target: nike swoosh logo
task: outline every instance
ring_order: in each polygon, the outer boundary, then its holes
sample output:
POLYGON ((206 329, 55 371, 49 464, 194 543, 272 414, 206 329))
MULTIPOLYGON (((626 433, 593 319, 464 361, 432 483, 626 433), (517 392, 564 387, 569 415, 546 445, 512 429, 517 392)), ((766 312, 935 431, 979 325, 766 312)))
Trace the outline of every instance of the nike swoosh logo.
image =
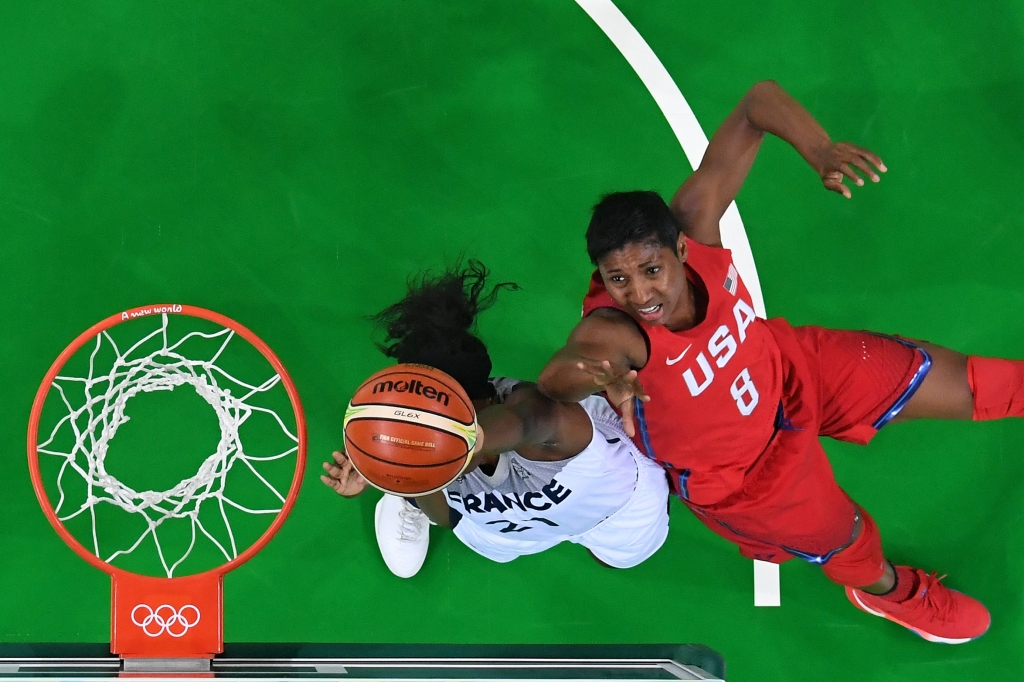
POLYGON ((674 359, 670 359, 666 358, 666 365, 671 366, 679 362, 686 354, 692 345, 691 343, 679 356, 674 359))

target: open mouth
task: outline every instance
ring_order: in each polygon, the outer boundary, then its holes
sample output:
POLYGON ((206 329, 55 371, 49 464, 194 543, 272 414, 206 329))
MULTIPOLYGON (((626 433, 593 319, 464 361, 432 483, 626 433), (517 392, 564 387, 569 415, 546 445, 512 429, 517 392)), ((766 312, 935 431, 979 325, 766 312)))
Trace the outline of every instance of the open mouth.
POLYGON ((646 321, 654 321, 660 318, 662 310, 662 304, 656 304, 651 306, 642 308, 637 308, 637 311, 642 319, 646 321))

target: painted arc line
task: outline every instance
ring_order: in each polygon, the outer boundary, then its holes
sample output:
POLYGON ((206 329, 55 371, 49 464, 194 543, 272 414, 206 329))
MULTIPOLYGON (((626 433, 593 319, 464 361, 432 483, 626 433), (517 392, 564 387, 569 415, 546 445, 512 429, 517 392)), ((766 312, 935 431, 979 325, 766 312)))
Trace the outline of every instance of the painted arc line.
MULTIPOLYGON (((708 146, 708 139, 688 104, 671 76, 644 39, 611 0, 576 0, 577 4, 587 13, 619 50, 647 88, 659 107, 679 142, 692 168, 698 167, 708 146)), ((720 222, 723 245, 732 251, 734 262, 750 293, 756 313, 763 318, 766 314, 760 284, 750 245, 736 203, 731 202, 720 222)))
MULTIPOLYGON (((576 0, 577 4, 587 13, 621 53, 647 88, 673 131, 693 169, 698 167, 708 146, 708 139, 678 87, 657 56, 635 28, 611 0, 576 0)), ((751 248, 736 203, 732 202, 721 219, 720 224, 723 245, 732 251, 734 262, 751 295, 756 313, 763 318, 767 315, 751 248)), ((754 560, 754 606, 779 606, 781 602, 781 591, 778 565, 754 560)))

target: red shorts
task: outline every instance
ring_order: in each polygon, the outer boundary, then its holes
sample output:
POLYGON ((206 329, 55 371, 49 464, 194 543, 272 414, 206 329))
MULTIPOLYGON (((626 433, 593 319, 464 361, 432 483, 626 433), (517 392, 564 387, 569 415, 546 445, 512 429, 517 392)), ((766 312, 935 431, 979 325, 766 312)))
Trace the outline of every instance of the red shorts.
POLYGON ((930 356, 922 349, 902 339, 862 332, 829 330, 817 327, 792 327, 781 318, 767 321, 782 350, 784 365, 783 393, 774 435, 746 476, 743 488, 711 506, 689 505, 698 517, 715 532, 738 545, 743 556, 778 563, 797 557, 820 564, 851 543, 856 516, 856 505, 835 481, 831 466, 817 436, 821 435, 865 445, 883 425, 893 418, 916 391, 930 368, 930 356))

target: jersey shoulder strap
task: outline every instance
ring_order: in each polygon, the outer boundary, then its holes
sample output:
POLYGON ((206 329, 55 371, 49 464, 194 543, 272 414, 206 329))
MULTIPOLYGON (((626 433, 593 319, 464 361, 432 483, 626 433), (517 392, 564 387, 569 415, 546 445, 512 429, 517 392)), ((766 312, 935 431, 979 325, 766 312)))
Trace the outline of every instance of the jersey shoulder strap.
POLYGON ((707 286, 709 277, 716 277, 719 273, 723 273, 733 266, 732 251, 725 248, 708 246, 687 238, 687 266, 701 278, 707 286))

